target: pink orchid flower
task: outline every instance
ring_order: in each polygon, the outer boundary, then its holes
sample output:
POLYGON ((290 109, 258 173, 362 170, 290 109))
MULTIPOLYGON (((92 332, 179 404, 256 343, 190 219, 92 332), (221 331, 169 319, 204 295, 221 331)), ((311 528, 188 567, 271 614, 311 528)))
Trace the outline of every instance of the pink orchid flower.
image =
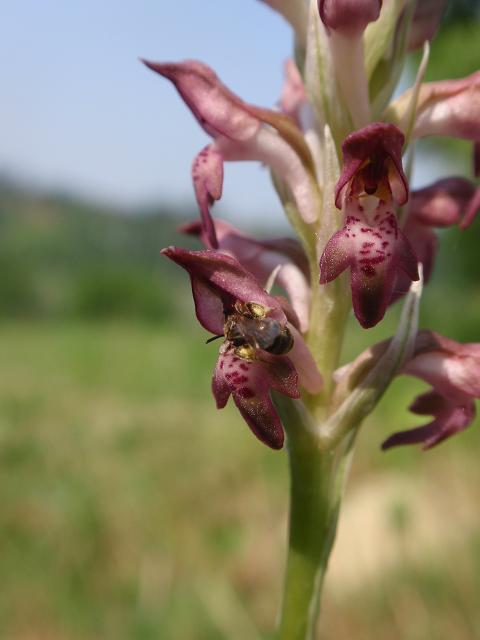
POLYGON ((382 123, 374 123, 348 136, 342 146, 344 157, 343 169, 336 187, 336 205, 343 208, 345 219, 344 227, 332 236, 324 249, 320 262, 320 282, 325 285, 340 275, 345 269, 349 268, 354 312, 361 325, 366 328, 372 327, 382 319, 393 294, 398 273, 403 271, 410 280, 418 280, 417 260, 408 240, 398 225, 393 204, 404 204, 408 198, 408 184, 402 168, 401 155, 404 139, 402 134, 395 126, 382 123))
MULTIPOLYGON (((452 177, 439 180, 425 188, 412 192, 409 205, 407 221, 403 229, 406 236, 410 242, 419 262, 423 265, 424 282, 428 282, 432 273, 438 246, 438 237, 433 229, 446 227, 457 224, 463 229, 470 223, 480 207, 480 201, 476 202, 476 194, 478 190, 472 182, 464 178, 458 177, 452 177)), ((392 303, 408 291, 410 284, 410 279, 403 273, 399 273, 392 299, 392 303)))
MULTIPOLYGON (((416 114, 412 134, 414 138, 420 138, 428 136, 450 136, 463 139, 470 140, 476 143, 480 140, 480 120, 478 116, 480 109, 480 70, 464 78, 425 83, 421 84, 416 105, 416 114)), ((405 92, 390 105, 386 112, 387 119, 395 123, 405 133, 409 128, 410 108, 413 94, 416 89, 412 87, 405 92)))
POLYGON ((480 343, 461 344, 431 331, 422 331, 418 335, 413 356, 404 367, 402 373, 414 376, 430 384, 433 389, 416 398, 410 407, 411 411, 420 415, 431 415, 435 418, 430 423, 410 430, 394 433, 383 443, 382 448, 386 449, 399 445, 422 443, 424 449, 429 449, 449 437, 465 429, 475 418, 475 405, 473 400, 480 397, 480 343))
POLYGON ((322 380, 311 354, 303 340, 284 301, 267 293, 251 273, 244 268, 235 258, 216 251, 191 251, 169 246, 162 253, 185 269, 190 275, 197 318, 202 326, 215 336, 224 336, 213 378, 212 389, 218 408, 224 408, 231 394, 241 414, 253 432, 262 442, 275 449, 283 447, 284 434, 281 422, 270 397, 270 392, 275 391, 291 398, 300 398, 300 386, 310 393, 317 393, 321 388, 322 380))

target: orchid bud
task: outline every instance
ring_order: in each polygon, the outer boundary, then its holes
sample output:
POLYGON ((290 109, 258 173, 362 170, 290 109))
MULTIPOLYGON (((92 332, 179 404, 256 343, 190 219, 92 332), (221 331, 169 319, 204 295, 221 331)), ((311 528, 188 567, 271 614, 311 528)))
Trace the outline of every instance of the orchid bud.
POLYGON ((356 35, 362 33, 370 22, 374 22, 378 19, 382 5, 382 0, 319 0, 318 6, 321 19, 327 30, 337 31, 345 35, 356 35))

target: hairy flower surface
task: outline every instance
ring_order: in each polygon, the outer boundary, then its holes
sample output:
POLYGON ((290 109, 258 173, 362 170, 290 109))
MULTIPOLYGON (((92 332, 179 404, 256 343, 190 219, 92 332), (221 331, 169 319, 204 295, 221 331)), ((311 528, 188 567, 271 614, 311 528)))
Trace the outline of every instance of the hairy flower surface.
POLYGON ((233 257, 216 251, 192 251, 170 246, 161 253, 187 270, 190 276, 197 318, 204 328, 216 336, 224 336, 213 378, 212 388, 218 408, 223 408, 231 395, 245 420, 258 438, 272 448, 282 448, 284 439, 282 424, 270 398, 270 390, 276 391, 292 398, 300 398, 300 385, 313 394, 320 390, 322 381, 312 357, 297 327, 287 319, 289 308, 282 300, 267 293, 252 274, 248 271, 233 257))
POLYGON ((391 125, 376 123, 348 136, 343 145, 344 161, 342 173, 336 187, 336 205, 343 208, 345 220, 343 228, 328 241, 320 260, 320 281, 323 285, 333 280, 346 269, 350 268, 352 296, 354 312, 361 325, 366 328, 372 327, 382 319, 393 294, 398 273, 403 272, 412 280, 418 280, 417 259, 408 240, 398 225, 394 207, 395 203, 404 204, 408 197, 408 188, 401 162, 401 154, 404 138, 400 131, 391 125))

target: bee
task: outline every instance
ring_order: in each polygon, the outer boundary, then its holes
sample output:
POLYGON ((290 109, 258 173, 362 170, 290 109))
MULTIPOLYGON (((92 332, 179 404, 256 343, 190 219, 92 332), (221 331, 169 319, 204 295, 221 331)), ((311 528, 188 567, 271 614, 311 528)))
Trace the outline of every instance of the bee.
POLYGON ((293 337, 287 326, 283 326, 280 322, 267 316, 265 308, 257 303, 251 302, 244 303, 236 302, 234 313, 226 317, 224 328, 224 336, 233 346, 237 356, 246 359, 253 359, 256 350, 260 349, 275 355, 283 355, 289 352, 293 346, 293 337))

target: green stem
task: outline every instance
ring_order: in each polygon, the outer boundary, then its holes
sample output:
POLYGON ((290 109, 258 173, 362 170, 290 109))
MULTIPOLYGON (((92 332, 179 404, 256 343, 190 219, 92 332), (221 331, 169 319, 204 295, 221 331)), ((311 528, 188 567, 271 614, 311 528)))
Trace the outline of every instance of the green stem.
POLYGON ((310 324, 312 328, 306 336, 307 343, 316 360, 317 365, 323 377, 324 385, 322 392, 315 398, 315 403, 321 411, 329 404, 330 396, 333 390, 333 373, 338 364, 343 341, 349 305, 349 299, 345 292, 347 286, 345 278, 341 277, 327 285, 318 285, 318 275, 316 280, 312 279, 312 298, 310 324))
POLYGON ((278 399, 288 436, 289 463, 291 475, 290 500, 289 547, 279 636, 279 640, 308 640, 314 637, 314 633, 323 581, 335 535, 340 501, 343 465, 338 465, 338 458, 333 451, 322 450, 314 433, 303 424, 305 416, 299 409, 299 403, 278 399))

